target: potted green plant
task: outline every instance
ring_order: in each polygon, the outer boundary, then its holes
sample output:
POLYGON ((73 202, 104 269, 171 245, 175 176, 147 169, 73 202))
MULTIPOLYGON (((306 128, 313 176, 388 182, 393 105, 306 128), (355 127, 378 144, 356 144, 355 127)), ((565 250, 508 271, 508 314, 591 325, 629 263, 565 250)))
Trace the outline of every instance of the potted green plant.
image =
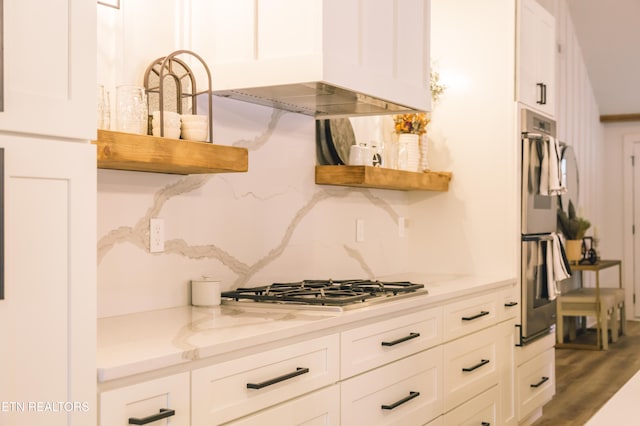
POLYGON ((558 209, 558 223, 561 231, 564 235, 566 239, 566 255, 568 260, 572 263, 577 263, 582 257, 582 240, 584 237, 586 232, 591 225, 589 221, 576 215, 575 208, 572 202, 569 200, 568 213, 561 209, 558 209))

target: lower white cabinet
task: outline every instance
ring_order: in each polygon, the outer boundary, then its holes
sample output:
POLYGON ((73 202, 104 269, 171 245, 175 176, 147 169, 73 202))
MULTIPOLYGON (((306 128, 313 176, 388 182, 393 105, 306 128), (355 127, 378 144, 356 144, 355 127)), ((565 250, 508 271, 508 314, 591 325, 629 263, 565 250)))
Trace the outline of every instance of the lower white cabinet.
POLYGON ((403 359, 341 382, 341 425, 421 425, 439 416, 442 411, 442 347, 437 347, 403 359))
POLYGON ((443 416, 443 426, 492 426, 502 424, 498 422, 498 390, 496 386, 473 398, 443 416))
POLYGON ((230 426, 266 426, 270 425, 287 426, 319 426, 340 425, 340 388, 338 384, 319 390, 260 412, 227 424, 230 426))
POLYGON ((444 406, 446 412, 450 410, 479 393, 499 383, 498 381, 497 326, 489 328, 445 344, 444 349, 444 406))
POLYGON ((100 405, 100 426, 127 426, 133 424, 153 424, 153 426, 190 426, 190 381, 188 372, 177 374, 153 380, 108 391, 102 392, 99 397, 100 405))
POLYGON ((192 403, 192 424, 197 425, 205 425, 218 424, 230 421, 337 382, 339 378, 339 342, 337 333, 326 336, 227 361, 192 371, 191 399, 192 403))
POLYGON ((532 412, 543 405, 551 399, 555 393, 555 355, 554 348, 551 347, 525 363, 518 367, 516 375, 516 386, 517 402, 519 409, 519 420, 523 420, 532 412))

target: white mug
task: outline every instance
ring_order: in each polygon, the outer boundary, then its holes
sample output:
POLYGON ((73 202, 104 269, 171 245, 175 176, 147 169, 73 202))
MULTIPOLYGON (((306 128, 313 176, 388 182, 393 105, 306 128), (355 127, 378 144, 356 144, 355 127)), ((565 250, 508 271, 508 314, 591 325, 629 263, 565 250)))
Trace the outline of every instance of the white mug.
POLYGON ((204 279, 202 280, 191 280, 191 291, 192 305, 197 306, 218 306, 221 302, 221 283, 218 281, 204 279))

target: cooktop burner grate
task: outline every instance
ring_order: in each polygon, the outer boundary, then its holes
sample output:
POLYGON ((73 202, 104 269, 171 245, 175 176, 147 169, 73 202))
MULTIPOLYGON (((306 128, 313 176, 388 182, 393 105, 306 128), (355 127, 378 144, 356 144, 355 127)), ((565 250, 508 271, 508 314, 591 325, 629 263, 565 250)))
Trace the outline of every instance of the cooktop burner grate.
POLYGON ((404 281, 398 282, 385 282, 374 280, 333 280, 304 280, 299 282, 285 283, 275 283, 263 286, 247 288, 240 288, 222 293, 223 297, 238 301, 243 300, 247 301, 331 306, 345 306, 360 303, 378 298, 388 298, 404 294, 414 293, 420 290, 425 294, 424 285, 404 281))

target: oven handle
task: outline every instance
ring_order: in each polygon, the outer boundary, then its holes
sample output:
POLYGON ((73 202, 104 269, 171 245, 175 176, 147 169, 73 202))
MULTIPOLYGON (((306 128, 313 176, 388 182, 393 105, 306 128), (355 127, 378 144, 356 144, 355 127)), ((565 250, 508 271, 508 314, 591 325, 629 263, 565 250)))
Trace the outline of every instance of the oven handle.
POLYGON ((420 333, 409 333, 409 335, 399 339, 390 342, 382 341, 381 344, 383 346, 393 346, 400 343, 419 337, 420 337, 420 333))
POLYGON ((522 241, 525 242, 533 242, 546 241, 550 241, 553 239, 553 235, 549 234, 544 234, 542 235, 523 235, 522 237, 522 241))
POLYGON ((266 381, 261 383, 247 383, 246 386, 249 389, 261 389, 280 382, 296 377, 309 372, 309 368, 304 368, 298 367, 295 372, 289 373, 266 381))

